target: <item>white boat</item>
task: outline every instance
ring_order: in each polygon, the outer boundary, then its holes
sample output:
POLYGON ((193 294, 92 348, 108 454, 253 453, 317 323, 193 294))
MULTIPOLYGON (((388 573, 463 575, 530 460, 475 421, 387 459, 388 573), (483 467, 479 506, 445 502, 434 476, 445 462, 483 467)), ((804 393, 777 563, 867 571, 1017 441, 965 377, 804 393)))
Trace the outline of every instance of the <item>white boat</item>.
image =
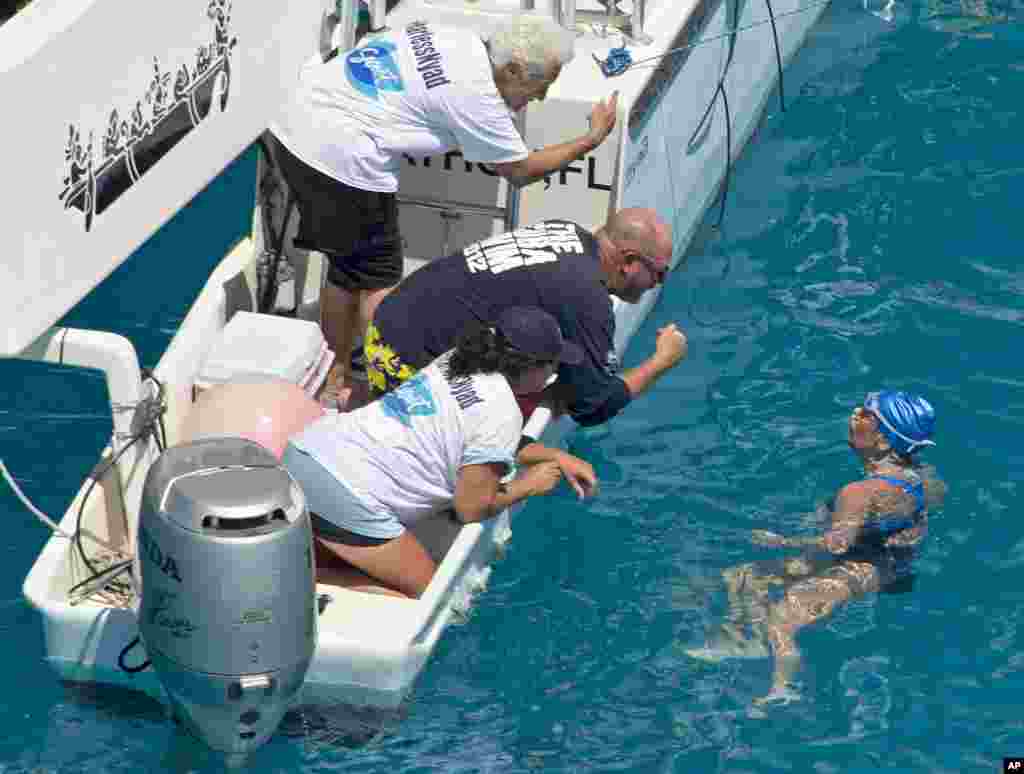
MULTIPOLYGON (((38 0, 0 28, 0 96, 5 104, 33 104, 33 120, 7 123, 2 165, 19 185, 0 189, 0 209, 19 215, 0 224, 7 250, 0 268, 1 356, 101 368, 107 377, 115 433, 103 457, 117 462, 83 485, 25 579, 24 595, 42 616, 46 658, 62 680, 123 686, 167 698, 154 670, 125 671, 147 658, 143 646, 125 649, 140 633, 131 594, 98 593, 82 600, 70 592, 91 575, 70 536, 80 529, 99 540, 109 561, 134 555, 144 482, 160 451, 153 435, 133 443, 142 411, 153 410, 157 399, 142 376, 132 343, 120 335, 52 327, 61 317, 262 134, 289 92, 303 61, 349 34, 343 23, 323 42, 327 11, 353 19, 352 5, 322 7, 320 0, 232 4, 231 0, 183 0, 158 7, 101 0, 38 0)), ((557 215, 596 228, 616 207, 654 207, 674 228, 677 263, 703 216, 727 183, 727 167, 751 136, 789 58, 802 43, 825 4, 798 0, 633 0, 635 7, 560 0, 399 0, 386 14, 383 0, 371 1, 370 28, 395 27, 420 19, 486 30, 497 18, 528 8, 578 30, 577 53, 542 103, 531 106, 522 118, 527 145, 538 147, 582 132, 593 103, 618 90, 619 122, 611 138, 583 160, 517 193, 482 166, 458 158, 410 159, 401 179, 402 227, 410 248, 406 269, 517 224, 557 215), (636 63, 620 75, 606 75, 595 62, 623 45, 636 63)), ((436 575, 422 599, 410 600, 318 585, 331 600, 318 612, 315 652, 296 702, 396 708, 408 694, 446 627, 484 587, 497 553, 510 536, 510 512, 488 522, 460 527, 443 518, 426 520, 416 531, 440 561, 436 575)), ((281 224, 283 207, 256 206, 253 233, 222 258, 157 366, 168 444, 179 441, 204 362, 234 310, 258 308, 258 262, 281 224)), ((321 259, 285 246, 285 256, 298 268, 294 302, 299 317, 316 317, 321 259)), ((615 306, 619 357, 658 297, 651 291, 639 304, 615 306)), ((540 415, 533 423, 554 444, 571 429, 567 419, 546 428, 540 415)), ((205 256, 204 233, 195 233, 195 254, 205 256)))

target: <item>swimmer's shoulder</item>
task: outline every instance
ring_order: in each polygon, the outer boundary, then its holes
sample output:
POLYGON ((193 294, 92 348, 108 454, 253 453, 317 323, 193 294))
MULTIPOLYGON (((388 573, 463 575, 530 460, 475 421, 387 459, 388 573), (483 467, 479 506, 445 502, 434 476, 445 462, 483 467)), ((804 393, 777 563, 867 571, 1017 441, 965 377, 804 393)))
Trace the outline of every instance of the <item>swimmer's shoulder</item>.
POLYGON ((863 518, 870 510, 877 495, 878 489, 871 484, 875 483, 868 480, 858 480, 847 484, 840 488, 832 503, 833 520, 841 521, 853 518, 863 518))
MULTIPOLYGON (((916 508, 916 500, 908 491, 896 483, 876 478, 867 478, 848 483, 841 488, 834 499, 833 510, 833 519, 839 521, 851 520, 894 510, 898 512, 904 510, 903 503, 904 497, 908 500, 907 505, 916 508)), ((912 480, 907 481, 912 484, 916 482, 912 480)))

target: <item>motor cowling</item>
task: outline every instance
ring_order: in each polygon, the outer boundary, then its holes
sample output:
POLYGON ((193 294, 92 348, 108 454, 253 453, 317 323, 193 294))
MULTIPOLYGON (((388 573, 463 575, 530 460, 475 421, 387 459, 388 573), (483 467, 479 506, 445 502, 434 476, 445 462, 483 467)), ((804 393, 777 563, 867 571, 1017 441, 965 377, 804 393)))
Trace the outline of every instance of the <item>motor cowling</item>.
POLYGON ((248 753, 269 739, 302 685, 315 648, 317 631, 311 525, 302 491, 270 452, 250 440, 225 437, 192 442, 167 449, 150 469, 144 487, 137 541, 141 587, 139 629, 147 654, 181 722, 210 748, 229 754, 248 753))

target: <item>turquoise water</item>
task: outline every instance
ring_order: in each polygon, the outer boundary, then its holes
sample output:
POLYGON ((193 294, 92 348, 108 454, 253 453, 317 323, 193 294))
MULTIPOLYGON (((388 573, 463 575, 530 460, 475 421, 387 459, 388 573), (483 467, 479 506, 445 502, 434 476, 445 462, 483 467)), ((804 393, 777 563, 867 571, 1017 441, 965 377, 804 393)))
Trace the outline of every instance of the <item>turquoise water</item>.
MULTIPOLYGON (((691 358, 609 426, 576 434, 571 446, 594 463, 603 481, 601 498, 581 506, 564 492, 532 505, 516 522, 513 544, 469 621, 447 631, 405 715, 368 745, 304 716, 301 735, 277 737, 252 759, 250 769, 263 772, 594 771, 665 772, 995 772, 1003 755, 1024 754, 1020 701, 1024 685, 1024 591, 1024 525, 1014 510, 1024 478, 1024 379, 1019 344, 1024 314, 1019 205, 1024 188, 1024 149, 1019 142, 1024 66, 1021 2, 897 4, 890 24, 852 3, 834 3, 787 75, 788 112, 773 102, 755 142, 736 168, 723 232, 703 230, 638 337, 626 364, 643 356, 657 326, 676 320, 691 338, 691 358), (807 535, 821 523, 814 507, 859 472, 845 443, 845 417, 866 390, 901 386, 928 394, 940 412, 938 448, 927 453, 951 486, 945 508, 934 517, 913 593, 861 599, 802 635, 801 701, 752 712, 751 699, 767 691, 770 665, 765 659, 703 663, 685 656, 725 611, 720 571, 738 562, 772 556, 746 538, 754 527, 807 535)), ((42 662, 39 619, 20 598, 20 585, 46 534, 3 490, 0 505, 8 529, 0 563, 1 632, 0 772, 217 771, 217 765, 171 729, 151 703, 122 697, 89 703, 69 698, 42 662)), ((49 367, 3 363, 0 452, 30 495, 51 513, 60 514, 111 427, 102 410, 103 385, 89 372, 58 380, 49 367)), ((170 235, 157 266, 133 261, 68 320, 109 322, 115 304, 146 365, 154 364, 214 256, 192 256, 183 234, 170 235)), ((220 185, 249 185, 252 165, 244 159, 220 185)), ((227 241, 246 224, 212 212, 227 241)))

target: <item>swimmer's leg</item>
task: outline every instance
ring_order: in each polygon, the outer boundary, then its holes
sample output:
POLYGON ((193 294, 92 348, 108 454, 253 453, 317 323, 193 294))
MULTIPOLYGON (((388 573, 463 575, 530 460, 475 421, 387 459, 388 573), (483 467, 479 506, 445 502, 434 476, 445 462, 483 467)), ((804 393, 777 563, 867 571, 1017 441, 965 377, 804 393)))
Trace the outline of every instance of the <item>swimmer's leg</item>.
POLYGON ((766 628, 774 659, 771 691, 758 702, 795 698, 796 694, 792 687, 793 679, 801 664, 800 652, 796 644, 796 636, 800 629, 828 616, 840 605, 859 595, 878 588, 877 572, 871 564, 844 562, 821 575, 800 580, 791 586, 780 601, 770 606, 766 628))
POLYGON ((728 608, 722 621, 704 646, 685 651, 692 657, 708 661, 718 661, 729 658, 767 658, 770 654, 763 636, 763 626, 766 619, 770 589, 780 585, 783 580, 770 572, 775 562, 751 562, 728 568, 721 574, 728 593, 728 608))
POLYGON ((726 569, 722 574, 728 593, 729 607, 721 625, 722 635, 753 657, 765 657, 769 655, 763 640, 763 627, 766 620, 771 589, 782 585, 782 580, 778 575, 766 571, 772 568, 752 562, 726 569))

